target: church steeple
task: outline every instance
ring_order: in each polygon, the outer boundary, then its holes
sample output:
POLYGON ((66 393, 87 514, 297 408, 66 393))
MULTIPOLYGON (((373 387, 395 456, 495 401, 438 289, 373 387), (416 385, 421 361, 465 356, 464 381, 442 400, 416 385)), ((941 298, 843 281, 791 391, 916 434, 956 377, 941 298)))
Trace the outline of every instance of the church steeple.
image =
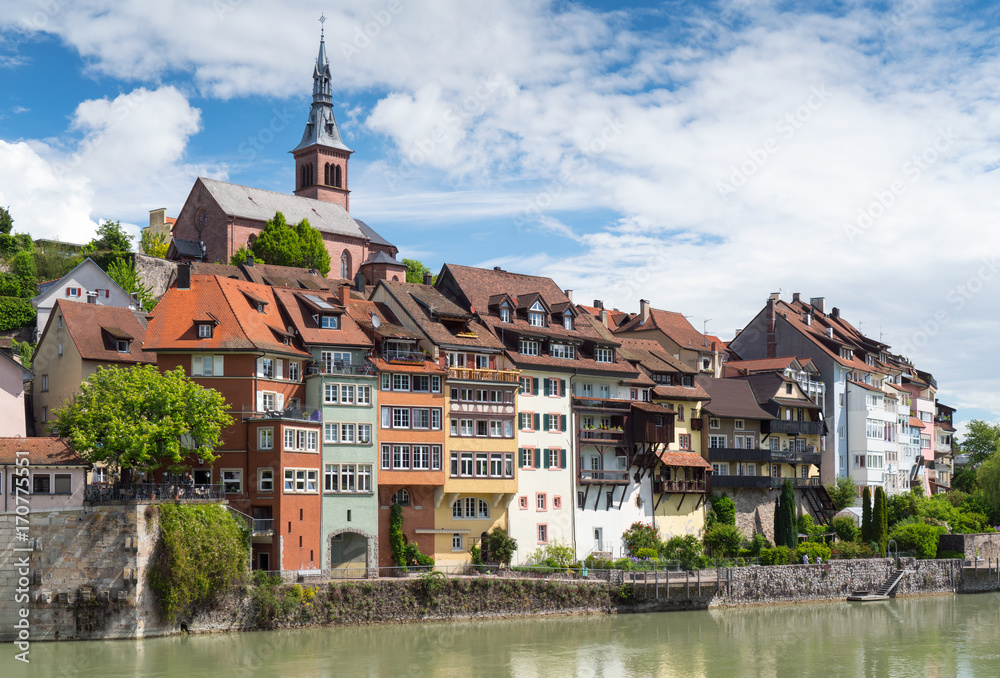
MULTIPOLYGON (((348 157, 354 152, 343 143, 334 115, 332 103, 332 79, 325 46, 324 32, 321 27, 321 39, 313 74, 313 97, 310 112, 301 141, 291 152, 295 158, 296 170, 296 195, 337 203, 349 210, 349 192, 347 188, 348 157)), ((321 15, 320 22, 325 22, 325 17, 321 15)))

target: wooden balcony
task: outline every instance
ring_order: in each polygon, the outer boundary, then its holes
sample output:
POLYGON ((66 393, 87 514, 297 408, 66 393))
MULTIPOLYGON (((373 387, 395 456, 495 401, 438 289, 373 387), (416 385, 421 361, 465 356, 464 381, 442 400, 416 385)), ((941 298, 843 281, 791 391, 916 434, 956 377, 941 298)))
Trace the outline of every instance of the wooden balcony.
POLYGON ((823 422, 788 420, 782 420, 766 421, 762 421, 762 433, 781 433, 791 435, 822 435, 823 431, 823 422))
POLYGON ((598 398, 573 396, 572 400, 572 404, 575 409, 599 412, 609 412, 621 414, 627 414, 630 410, 632 401, 619 399, 598 398))
POLYGON ((707 484, 705 480, 676 480, 674 481, 662 480, 657 483, 656 489, 659 493, 707 493, 707 484))
POLYGON ((621 430, 607 429, 597 429, 581 428, 579 431, 579 438, 582 445, 589 444, 600 444, 619 443, 625 440, 625 432, 621 430))
POLYGON ((768 463, 811 464, 819 466, 821 462, 821 455, 817 452, 815 446, 809 446, 806 451, 774 451, 767 449, 728 448, 708 448, 708 461, 760 462, 768 463))
POLYGON ((518 370, 503 370, 483 369, 459 367, 448 367, 448 380, 480 381, 518 384, 520 373, 518 370))
POLYGON ((724 475, 712 474, 712 484, 714 489, 729 488, 774 489, 781 489, 786 480, 791 480, 794 488, 799 489, 809 487, 819 487, 821 483, 819 478, 793 478, 744 475, 724 475))
POLYGON ((581 470, 578 475, 579 484, 627 485, 630 481, 629 470, 581 470))

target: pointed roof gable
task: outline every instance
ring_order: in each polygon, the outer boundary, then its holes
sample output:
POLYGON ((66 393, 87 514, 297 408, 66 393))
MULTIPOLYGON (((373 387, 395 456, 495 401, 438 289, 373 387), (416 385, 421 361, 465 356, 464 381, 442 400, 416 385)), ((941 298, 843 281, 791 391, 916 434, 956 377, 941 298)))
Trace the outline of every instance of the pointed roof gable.
MULTIPOLYGON (((135 312, 128 308, 75 302, 65 302, 61 299, 56 305, 59 309, 66 329, 82 359, 111 363, 156 363, 156 355, 142 350, 146 333, 144 312, 135 312), (129 352, 119 352, 116 342, 119 338, 129 342, 129 352)), ((52 319, 57 315, 54 311, 45 330, 51 325, 52 319)))
POLYGON ((658 329, 680 347, 695 350, 710 352, 713 348, 704 335, 696 330, 682 314, 665 310, 650 308, 648 321, 643 323, 641 313, 623 324, 616 330, 616 334, 622 334, 635 331, 658 329))
POLYGON ((307 345, 331 345, 369 348, 373 345, 370 337, 346 311, 340 304, 339 298, 328 294, 319 294, 279 288, 273 288, 274 294, 289 320, 292 327, 307 345), (316 297, 336 309, 339 314, 339 325, 337 329, 322 328, 311 318, 315 311, 315 303, 307 297, 316 297))
POLYGON ((763 420, 773 420, 774 416, 760 408, 754 393, 747 380, 739 378, 716 379, 703 375, 698 375, 695 381, 711 395, 711 402, 704 406, 705 411, 715 416, 720 417, 763 420))

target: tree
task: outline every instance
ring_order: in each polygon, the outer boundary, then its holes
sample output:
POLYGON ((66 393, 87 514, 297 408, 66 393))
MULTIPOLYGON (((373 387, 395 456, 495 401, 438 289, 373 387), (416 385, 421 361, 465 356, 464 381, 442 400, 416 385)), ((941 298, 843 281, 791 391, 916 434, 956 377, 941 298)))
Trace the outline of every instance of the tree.
POLYGON ((1000 451, 991 455, 982 461, 977 470, 977 481, 982 492, 986 499, 995 510, 1000 506, 1000 451))
POLYGON ((870 540, 877 544, 881 555, 885 556, 886 543, 888 532, 888 524, 887 519, 888 515, 886 497, 883 488, 879 486, 875 489, 874 504, 871 521, 872 521, 871 528, 872 535, 870 540))
POLYGON ((485 540, 485 544, 489 560, 502 565, 510 565, 514 553, 517 549, 517 540, 509 536, 506 530, 496 526, 487 536, 485 540))
POLYGON ((735 525, 735 503, 725 492, 720 495, 711 495, 710 502, 716 519, 720 524, 727 525, 735 525))
POLYGON ((153 365, 144 365, 130 368, 100 368, 81 385, 79 395, 55 412, 54 432, 68 440, 72 447, 90 462, 104 462, 114 469, 154 470, 162 466, 190 461, 209 463, 215 460, 214 450, 221 444, 221 430, 234 422, 226 412, 227 406, 224 397, 213 389, 203 388, 186 377, 182 368, 162 373, 153 365))
POLYGON ((714 557, 734 557, 737 553, 742 542, 742 536, 737 528, 733 525, 719 522, 704 534, 703 541, 706 551, 714 557))
POLYGON ((839 476, 832 485, 826 487, 827 491, 837 510, 839 511, 849 506, 851 506, 857 496, 857 487, 851 479, 845 476, 839 476))
POLYGON ((314 268, 326 277, 330 269, 330 256, 323 243, 322 234, 310 226, 307 220, 303 220, 293 228, 287 224, 285 216, 279 210, 273 219, 267 222, 259 235, 250 247, 250 252, 254 257, 273 265, 307 268, 314 268))
POLYGON ((791 480, 785 480, 780 493, 776 501, 775 528, 775 544, 779 546, 786 546, 794 549, 798 543, 797 532, 796 506, 793 486, 791 480))
POLYGON ((125 232, 118 220, 102 220, 97 230, 97 236, 84 246, 83 254, 90 257, 102 268, 106 270, 115 261, 132 250, 132 236, 125 232))
POLYGON ((629 556, 635 556, 640 549, 650 548, 658 551, 662 543, 656 528, 651 524, 636 521, 622 535, 622 541, 629 556))
POLYGON ((142 252, 149 256, 157 258, 165 258, 169 249, 169 245, 165 234, 161 232, 155 232, 150 228, 146 228, 141 232, 140 247, 142 252))
POLYGON ((136 296, 145 311, 153 310, 157 302, 150 290, 144 283, 136 270, 134 261, 123 258, 113 261, 107 268, 108 275, 125 291, 136 296))
POLYGON ((403 258, 402 262, 406 267, 406 282, 421 284, 424 282, 424 276, 431 272, 420 260, 403 258))
POLYGON ((970 464, 975 468, 1000 449, 1000 424, 991 424, 975 418, 968 423, 968 432, 960 443, 956 444, 957 452, 969 455, 970 464))
POLYGON ((32 361, 36 345, 29 342, 20 342, 16 339, 12 339, 12 352, 21 359, 21 363, 25 368, 30 370, 32 367, 32 361))
MULTIPOLYGON (((229 262, 230 266, 238 266, 244 264, 246 261, 248 256, 252 255, 251 251, 247 249, 246 245, 241 245, 231 256, 229 262)), ((263 259, 259 259, 255 256, 256 263, 265 263, 263 259)))
POLYGON ((872 516, 871 495, 869 487, 867 486, 863 489, 862 502, 862 513, 861 534, 863 543, 868 544, 873 540, 873 527, 872 516))

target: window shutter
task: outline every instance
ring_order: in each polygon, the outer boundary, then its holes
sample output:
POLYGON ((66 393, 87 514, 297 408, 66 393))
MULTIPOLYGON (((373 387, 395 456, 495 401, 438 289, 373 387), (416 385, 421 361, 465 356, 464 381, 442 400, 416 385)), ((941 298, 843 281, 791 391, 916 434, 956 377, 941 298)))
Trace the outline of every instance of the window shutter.
POLYGON ((71 292, 70 293, 71 288, 69 287, 67 287, 66 290, 66 296, 69 297, 71 292))
POLYGON ((108 289, 107 289, 103 291, 105 291, 105 297, 108 298, 109 298, 110 290, 108 289))
POLYGON ((77 288, 77 296, 83 296, 82 293, 82 288, 77 288))
POLYGON ((224 359, 223 355, 215 355, 214 358, 214 367, 213 374, 216 376, 224 376, 224 359))
POLYGON ((536 378, 532 378, 532 394, 536 396, 539 394, 539 388, 538 379, 536 378))
POLYGON ((283 360, 279 359, 275 359, 276 367, 276 379, 282 379, 283 369, 283 360))
POLYGON ((258 391, 256 395, 256 411, 260 412, 264 410, 263 405, 263 392, 258 391))
POLYGON ((560 469, 566 469, 567 467, 566 463, 567 459, 567 454, 565 449, 560 449, 560 469))
POLYGON ((284 409, 284 394, 279 393, 276 397, 276 409, 280 411, 284 409))
POLYGON ((543 457, 543 462, 544 468, 548 469, 550 466, 550 454, 548 449, 545 449, 543 457))
POLYGON ((549 430, 550 424, 550 414, 542 414, 542 430, 549 430))
POLYGON ((203 357, 195 355, 192 359, 192 376, 203 376, 203 357))
POLYGON ((560 379, 560 390, 558 395, 563 396, 566 394, 566 382, 564 379, 560 379))
POLYGON ((524 413, 518 413, 518 428, 519 430, 524 428, 524 413))
POLYGON ((541 429, 540 422, 541 417, 539 413, 534 413, 534 423, 533 430, 537 430, 536 431, 541 429))
POLYGON ((259 377, 263 376, 263 358, 257 358, 257 367, 256 372, 257 370, 257 376, 259 377))
POLYGON ((549 379, 545 379, 544 384, 544 395, 549 397, 550 393, 550 381, 549 379))
POLYGON ((560 425, 561 431, 565 432, 567 429, 567 416, 565 415, 560 415, 560 425))
POLYGON ((540 460, 541 450, 538 448, 534 448, 534 467, 539 469, 540 465, 540 460))
POLYGON ((518 466, 523 468, 524 464, 524 449, 522 448, 518 448, 518 466))

